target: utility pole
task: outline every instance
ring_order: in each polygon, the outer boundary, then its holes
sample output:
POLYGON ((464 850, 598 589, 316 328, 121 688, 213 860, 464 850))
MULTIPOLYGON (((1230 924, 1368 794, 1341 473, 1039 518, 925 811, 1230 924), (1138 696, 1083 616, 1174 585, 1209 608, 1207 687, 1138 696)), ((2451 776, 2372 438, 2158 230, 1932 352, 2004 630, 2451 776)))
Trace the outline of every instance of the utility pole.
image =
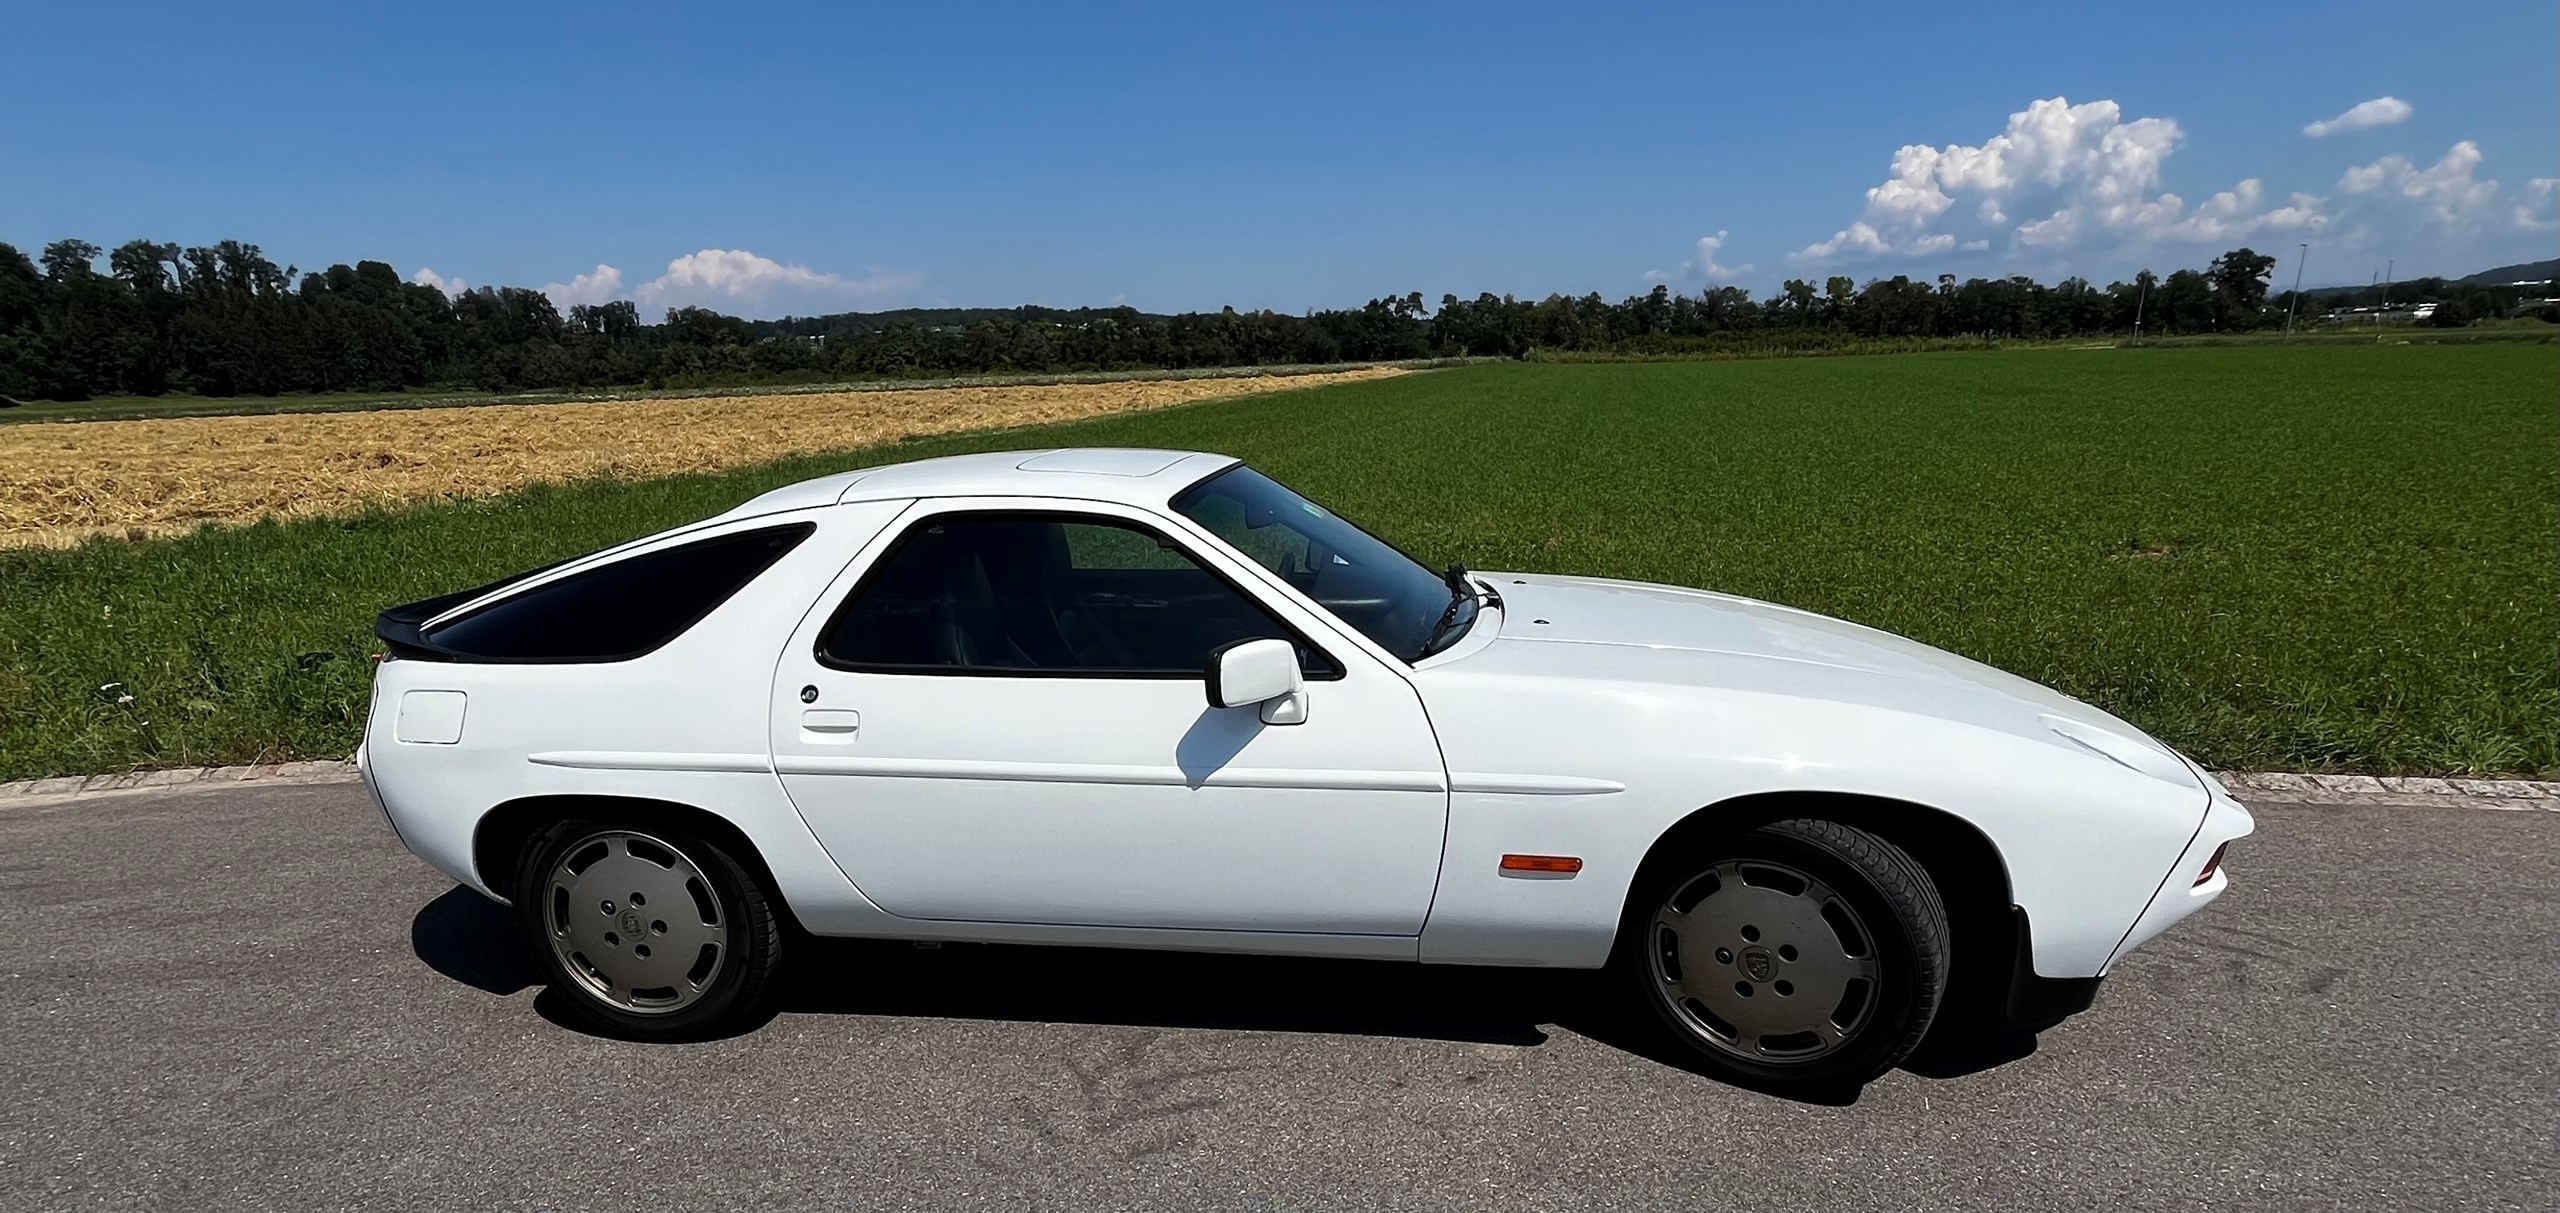
POLYGON ((2387 259, 2383 290, 2383 296, 2376 313, 2378 332, 2382 322, 2382 315, 2388 308, 2388 298, 2393 278, 2393 272, 2396 268, 2396 259, 2387 259))
POLYGON ((2295 315, 2299 308, 2303 270, 2304 266, 2307 261, 2307 243, 2303 243, 2298 246, 2301 251, 2297 261, 2297 275, 2288 309, 2286 332, 2290 336, 2294 330, 2295 315))
POLYGON ((2147 282, 2142 274, 2137 274, 2138 289, 2137 312, 2134 321, 2134 343, 2138 345, 2141 336, 2143 309, 2147 296, 2147 282))

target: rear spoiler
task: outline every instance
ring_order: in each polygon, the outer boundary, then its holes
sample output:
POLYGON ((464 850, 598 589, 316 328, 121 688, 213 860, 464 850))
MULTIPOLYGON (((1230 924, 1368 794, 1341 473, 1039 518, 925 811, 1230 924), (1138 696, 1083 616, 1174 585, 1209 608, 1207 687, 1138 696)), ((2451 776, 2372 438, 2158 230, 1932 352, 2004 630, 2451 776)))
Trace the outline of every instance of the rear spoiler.
POLYGON ((406 659, 453 661, 458 655, 435 645, 422 634, 422 624, 458 606, 593 554, 585 553, 510 575, 483 585, 388 608, 377 614, 373 633, 388 646, 390 656, 406 659))

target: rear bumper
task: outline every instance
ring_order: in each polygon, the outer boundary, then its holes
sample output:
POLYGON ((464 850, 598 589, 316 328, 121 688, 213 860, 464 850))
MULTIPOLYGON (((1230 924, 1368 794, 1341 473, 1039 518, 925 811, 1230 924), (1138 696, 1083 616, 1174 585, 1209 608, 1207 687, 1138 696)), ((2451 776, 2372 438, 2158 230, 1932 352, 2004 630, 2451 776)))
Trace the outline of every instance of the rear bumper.
POLYGON ((353 757, 353 762, 362 787, 395 836, 404 846, 408 845, 406 838, 401 835, 397 821, 392 815, 372 772, 367 751, 369 740, 360 741, 353 757))

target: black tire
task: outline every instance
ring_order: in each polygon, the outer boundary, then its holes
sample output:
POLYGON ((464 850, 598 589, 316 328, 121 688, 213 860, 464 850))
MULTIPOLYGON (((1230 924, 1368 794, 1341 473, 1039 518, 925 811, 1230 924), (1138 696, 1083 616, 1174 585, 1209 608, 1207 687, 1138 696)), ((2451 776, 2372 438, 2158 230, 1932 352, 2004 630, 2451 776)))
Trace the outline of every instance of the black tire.
MULTIPOLYGON (((562 1010, 605 1035, 642 1040, 704 1039, 749 1030, 770 1019, 785 951, 786 923, 773 909, 777 900, 756 872, 725 844, 712 841, 671 817, 636 812, 611 819, 564 819, 534 833, 521 850, 514 888, 518 925, 562 1010), (584 952, 554 943, 566 935, 553 927, 567 894, 553 889, 553 876, 573 848, 588 849, 600 838, 634 838, 663 847, 687 867, 670 870, 670 879, 697 874, 710 899, 685 906, 711 919, 688 928, 702 932, 702 944, 716 949, 698 986, 677 978, 668 989, 682 989, 663 1006, 627 1005, 600 989, 603 970, 591 962, 583 975, 571 968, 584 952)), ((628 911, 619 905, 600 912, 628 911)))
POLYGON ((1907 853, 1867 831, 1820 819, 1792 819, 1764 825, 1650 865, 1632 895, 1615 958, 1631 991, 1651 1009, 1681 1053, 1709 1074, 1749 1087, 1777 1091, 1835 1091, 1863 1084, 1903 1061, 1925 1038, 1945 996, 1951 947, 1948 917, 1936 884, 1907 853), (1807 1019, 1812 1031, 1758 1030, 1741 1021, 1759 1015, 1807 1019), (1791 925, 1773 926, 1764 938, 1755 923, 1733 928, 1728 919, 1771 916, 1791 925), (1847 965, 1809 953, 1823 946, 1839 946, 1847 965), (1804 987, 1789 986, 1802 955, 1804 987), (1793 912, 1782 909, 1786 896, 1803 904, 1793 912), (1812 906, 1813 924, 1806 927, 1802 906, 1812 906), (1789 895, 1789 880, 1805 880, 1789 895), (1851 915, 1844 923, 1831 904, 1851 915))

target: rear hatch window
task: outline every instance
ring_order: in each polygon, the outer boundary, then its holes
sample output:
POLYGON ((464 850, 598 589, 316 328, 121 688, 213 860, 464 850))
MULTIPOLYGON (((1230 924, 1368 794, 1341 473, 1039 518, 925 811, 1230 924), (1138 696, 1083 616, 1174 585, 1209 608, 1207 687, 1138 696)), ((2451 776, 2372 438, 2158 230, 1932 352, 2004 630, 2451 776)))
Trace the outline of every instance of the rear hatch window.
MULTIPOLYGON (((614 560, 510 596, 430 628, 420 626, 452 606, 487 593, 490 586, 387 609, 377 619, 376 632, 401 657, 474 662, 611 662, 639 657, 670 642, 721 605, 815 531, 815 524, 806 522, 732 533, 614 560)), ((529 572, 494 584, 497 588, 533 576, 529 572)))

